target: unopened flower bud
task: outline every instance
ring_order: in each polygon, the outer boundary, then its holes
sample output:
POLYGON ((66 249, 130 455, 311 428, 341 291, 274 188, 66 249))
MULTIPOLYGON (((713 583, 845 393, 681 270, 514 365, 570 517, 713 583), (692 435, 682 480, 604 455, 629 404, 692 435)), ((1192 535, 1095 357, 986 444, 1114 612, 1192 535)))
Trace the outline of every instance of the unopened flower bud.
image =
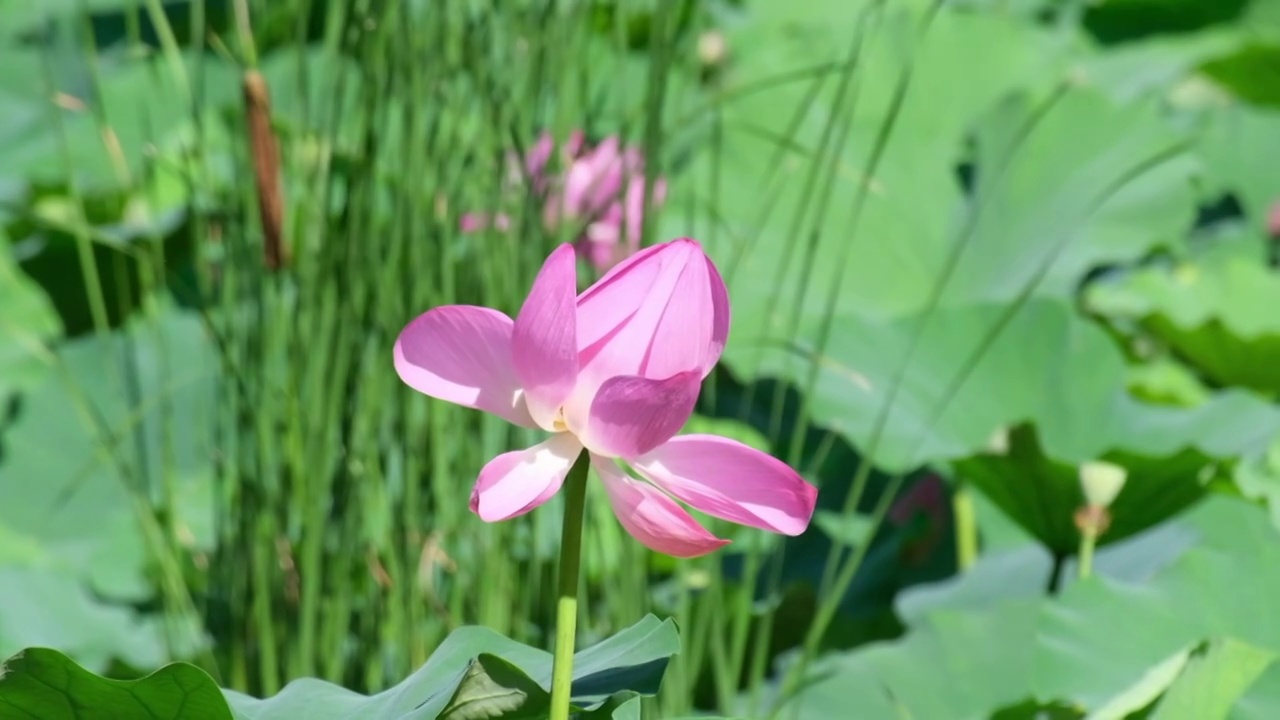
POLYGON ((723 34, 716 30, 709 30, 699 36, 697 44, 697 51, 699 59, 703 64, 711 66, 718 65, 724 61, 728 52, 727 42, 723 34))
POLYGON ((1088 505, 1098 507, 1109 507, 1120 492, 1127 478, 1127 471, 1123 467, 1102 461, 1086 462, 1079 468, 1079 476, 1082 488, 1088 505))

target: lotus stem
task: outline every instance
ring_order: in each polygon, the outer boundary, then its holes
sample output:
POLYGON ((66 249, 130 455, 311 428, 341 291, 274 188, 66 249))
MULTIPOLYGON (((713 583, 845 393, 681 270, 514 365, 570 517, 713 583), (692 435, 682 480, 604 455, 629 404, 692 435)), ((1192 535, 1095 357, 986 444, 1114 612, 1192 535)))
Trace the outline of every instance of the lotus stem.
POLYGON ((588 454, 584 449, 570 470, 564 484, 565 504, 559 560, 559 584, 551 695, 550 720, 569 720, 572 677, 575 645, 582 529, 585 505, 586 482, 590 465, 588 454))
POLYGON ((962 483, 957 486, 953 496, 953 513, 956 537, 957 568, 962 572, 968 571, 976 562, 978 554, 978 531, 976 513, 972 492, 967 484, 962 483))

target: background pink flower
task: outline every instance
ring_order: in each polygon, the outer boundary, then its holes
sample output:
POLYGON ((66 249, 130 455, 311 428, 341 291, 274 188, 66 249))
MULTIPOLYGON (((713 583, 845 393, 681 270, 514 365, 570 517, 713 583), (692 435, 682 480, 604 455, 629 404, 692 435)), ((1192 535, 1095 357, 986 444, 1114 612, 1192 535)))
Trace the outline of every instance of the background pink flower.
MULTIPOLYGON (((667 186, 663 178, 653 181, 649 207, 644 204, 648 185, 643 154, 637 147, 624 147, 617 136, 610 136, 594 146, 587 146, 582 131, 574 131, 561 146, 563 172, 558 176, 551 174, 548 167, 554 154, 554 140, 545 131, 528 150, 522 163, 514 156, 508 157, 508 181, 513 187, 528 186, 544 203, 543 218, 545 227, 553 233, 566 223, 580 231, 574 244, 579 254, 602 273, 639 250, 646 211, 658 208, 665 202, 667 186)), ((490 216, 482 213, 468 213, 462 217, 461 228, 465 234, 488 228, 490 223, 477 221, 490 216)), ((500 230, 508 229, 493 223, 500 230)))

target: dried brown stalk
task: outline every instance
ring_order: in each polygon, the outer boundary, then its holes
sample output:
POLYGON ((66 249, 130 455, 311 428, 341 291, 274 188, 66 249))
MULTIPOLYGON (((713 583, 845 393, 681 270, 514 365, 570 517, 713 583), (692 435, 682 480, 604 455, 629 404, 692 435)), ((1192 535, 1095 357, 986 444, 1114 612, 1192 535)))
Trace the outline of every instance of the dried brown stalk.
POLYGON ((250 149, 253 161, 261 223, 264 237, 263 261, 269 271, 278 270, 288 262, 289 250, 282 236, 283 214, 283 201, 280 174, 280 161, 277 140, 271 126, 270 98, 268 88, 262 75, 257 70, 248 70, 243 77, 243 92, 245 101, 250 149))

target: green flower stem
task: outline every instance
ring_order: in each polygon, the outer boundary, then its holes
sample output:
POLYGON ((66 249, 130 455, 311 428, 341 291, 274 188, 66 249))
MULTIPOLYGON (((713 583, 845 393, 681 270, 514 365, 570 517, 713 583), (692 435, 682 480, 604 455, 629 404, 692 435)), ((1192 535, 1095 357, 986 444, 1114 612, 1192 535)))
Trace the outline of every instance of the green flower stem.
POLYGON ((958 485, 953 496, 953 513, 956 536, 956 544, 957 564, 960 571, 968 571, 976 561, 978 554, 978 532, 976 512, 971 489, 964 483, 958 485))
POLYGON ((564 484, 565 504, 559 563, 559 588, 551 695, 550 720, 569 720, 573 657, 575 646, 581 541, 585 503, 585 494, 589 465, 589 454, 584 449, 569 472, 564 484))
POLYGON ((1097 533, 1091 528, 1087 528, 1081 534, 1081 540, 1078 552, 1078 577, 1083 580, 1089 578, 1092 572, 1092 564, 1097 537, 1097 533))
POLYGON ((1105 506, 1097 505, 1086 505, 1078 510, 1074 517, 1074 521, 1081 534, 1081 539, 1078 551, 1078 578, 1085 579, 1091 575, 1093 557, 1098 537, 1106 530, 1110 523, 1110 517, 1105 506))

